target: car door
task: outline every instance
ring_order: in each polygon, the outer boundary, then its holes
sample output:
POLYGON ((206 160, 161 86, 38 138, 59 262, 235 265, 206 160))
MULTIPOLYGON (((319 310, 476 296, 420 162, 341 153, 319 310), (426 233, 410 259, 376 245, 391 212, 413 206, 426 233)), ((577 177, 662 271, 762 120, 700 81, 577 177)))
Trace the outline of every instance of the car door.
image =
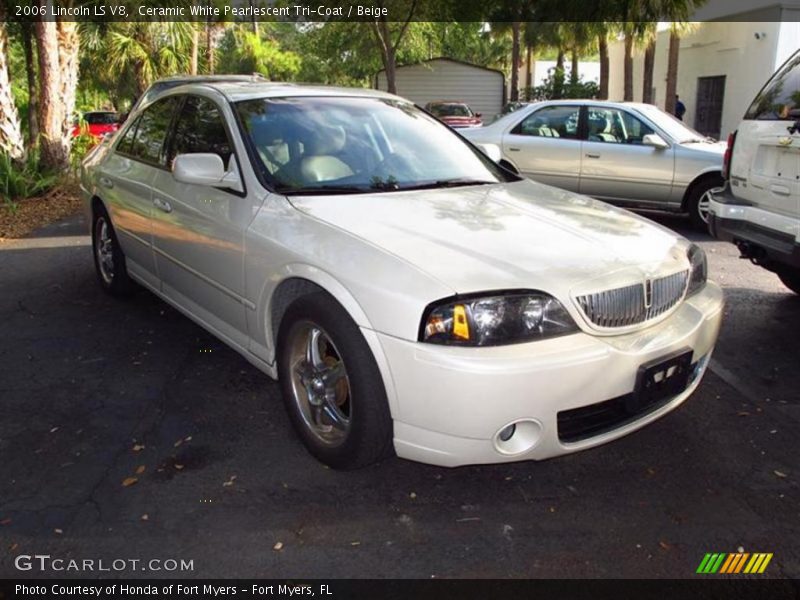
POLYGON ((578 192, 581 163, 581 144, 579 134, 580 113, 581 107, 575 104, 545 106, 526 115, 503 136, 502 149, 504 155, 517 166, 520 173, 536 181, 572 191, 578 192))
POLYGON ((126 265, 129 271, 154 287, 158 286, 153 250, 151 218, 152 214, 151 184, 157 173, 165 167, 163 152, 163 145, 177 105, 175 96, 159 100, 145 109, 124 131, 107 159, 98 168, 97 182, 100 194, 108 210, 120 244, 126 257, 126 265))
MULTIPOLYGON (((241 345, 247 345, 247 333, 245 307, 251 304, 244 298, 244 233, 254 214, 254 207, 243 192, 175 181, 171 170, 162 170, 156 176, 153 183, 153 236, 156 264, 164 294, 225 337, 241 345)), ((239 171, 230 129, 227 125, 221 103, 207 96, 193 94, 185 96, 167 145, 167 165, 179 154, 214 153, 219 155, 228 169, 239 171)))
POLYGON ((581 165, 580 192, 595 197, 638 205, 666 205, 669 201, 673 183, 675 163, 673 146, 658 148, 642 144, 644 136, 657 133, 651 125, 629 111, 618 108, 588 105, 586 115, 586 136, 582 144, 583 158, 581 165))

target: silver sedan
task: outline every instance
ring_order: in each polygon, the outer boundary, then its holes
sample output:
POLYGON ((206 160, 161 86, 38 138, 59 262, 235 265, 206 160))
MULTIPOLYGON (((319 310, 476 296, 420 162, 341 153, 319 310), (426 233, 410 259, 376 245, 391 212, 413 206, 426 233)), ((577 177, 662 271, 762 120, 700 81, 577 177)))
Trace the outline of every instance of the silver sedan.
POLYGON ((464 137, 493 152, 503 165, 534 180, 632 208, 646 208, 688 213, 698 227, 705 229, 710 191, 722 185, 721 170, 726 145, 705 137, 651 104, 607 102, 584 100, 558 100, 531 104, 505 116, 485 127, 461 132, 464 137))

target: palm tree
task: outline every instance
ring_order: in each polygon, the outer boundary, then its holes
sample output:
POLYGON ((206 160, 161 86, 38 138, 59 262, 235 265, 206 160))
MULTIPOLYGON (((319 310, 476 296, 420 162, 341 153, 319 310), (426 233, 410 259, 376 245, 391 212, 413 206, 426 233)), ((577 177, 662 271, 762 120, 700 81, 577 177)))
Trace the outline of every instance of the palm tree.
POLYGON ((668 57, 665 110, 673 115, 675 108, 680 42, 681 37, 695 29, 697 25, 687 22, 694 9, 704 4, 706 0, 658 0, 658 10, 661 20, 670 21, 670 37, 668 57))
POLYGON ((58 29, 57 23, 40 19, 35 23, 40 85, 39 89, 40 167, 44 170, 65 170, 69 164, 70 137, 64 135, 64 124, 67 117, 64 104, 61 97, 63 90, 61 86, 61 66, 59 56, 58 29))
POLYGON ((187 22, 169 21, 167 22, 115 22, 109 30, 106 45, 109 68, 118 73, 132 72, 136 85, 136 95, 141 95, 157 77, 189 71, 188 57, 192 36, 192 25, 187 22))
POLYGON ((610 66, 608 40, 611 33, 611 30, 605 22, 594 22, 597 39, 600 66, 599 99, 608 99, 609 95, 609 82, 610 66))
POLYGON ((644 54, 643 67, 642 98, 642 103, 653 103, 653 75, 655 62, 656 40, 657 36, 656 23, 649 23, 645 31, 645 41, 646 45, 644 54))
POLYGON ((0 1, 0 150, 14 161, 21 161, 24 157, 25 151, 19 116, 11 90, 8 65, 8 40, 5 17, 6 17, 5 3, 0 1))
POLYGON ((668 58, 666 90, 665 111, 673 115, 675 110, 677 91, 677 81, 680 45, 681 37, 697 29, 697 24, 685 22, 671 22, 669 31, 670 31, 668 58))

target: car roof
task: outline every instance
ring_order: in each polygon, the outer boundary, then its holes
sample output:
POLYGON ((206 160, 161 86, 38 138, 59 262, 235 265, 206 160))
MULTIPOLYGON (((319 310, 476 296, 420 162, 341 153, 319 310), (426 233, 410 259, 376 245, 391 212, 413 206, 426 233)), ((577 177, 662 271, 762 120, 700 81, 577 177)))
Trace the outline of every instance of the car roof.
POLYGON ((581 105, 590 103, 595 106, 613 108, 618 107, 641 108, 650 109, 659 108, 652 104, 638 102, 603 100, 598 100, 597 99, 558 99, 535 102, 528 103, 526 104, 539 106, 556 104, 561 105, 581 105))
MULTIPOLYGON (((349 88, 297 83, 271 82, 260 76, 220 75, 216 76, 180 76, 158 80, 151 88, 163 87, 171 92, 176 91, 189 92, 199 86, 204 89, 211 88, 221 93, 233 102, 250 99, 274 97, 316 97, 320 96, 335 97, 374 97, 398 100, 405 100, 400 97, 377 90, 362 88, 349 88)), ((153 95, 160 95, 163 91, 159 90, 153 95)), ((150 96, 146 91, 145 96, 150 96)))

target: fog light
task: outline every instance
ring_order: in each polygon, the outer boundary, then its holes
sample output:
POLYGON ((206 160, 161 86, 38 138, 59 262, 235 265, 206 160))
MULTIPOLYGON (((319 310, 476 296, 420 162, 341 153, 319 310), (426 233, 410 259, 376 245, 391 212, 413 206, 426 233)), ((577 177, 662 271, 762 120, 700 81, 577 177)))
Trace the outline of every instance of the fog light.
POLYGON ((504 426, 494 435, 494 445, 497 451, 502 454, 510 456, 523 454, 533 449, 541 438, 542 428, 541 424, 537 421, 532 419, 523 419, 504 426))
POLYGON ((516 424, 511 424, 500 431, 499 435, 499 439, 504 442, 508 442, 514 434, 516 430, 516 424))

